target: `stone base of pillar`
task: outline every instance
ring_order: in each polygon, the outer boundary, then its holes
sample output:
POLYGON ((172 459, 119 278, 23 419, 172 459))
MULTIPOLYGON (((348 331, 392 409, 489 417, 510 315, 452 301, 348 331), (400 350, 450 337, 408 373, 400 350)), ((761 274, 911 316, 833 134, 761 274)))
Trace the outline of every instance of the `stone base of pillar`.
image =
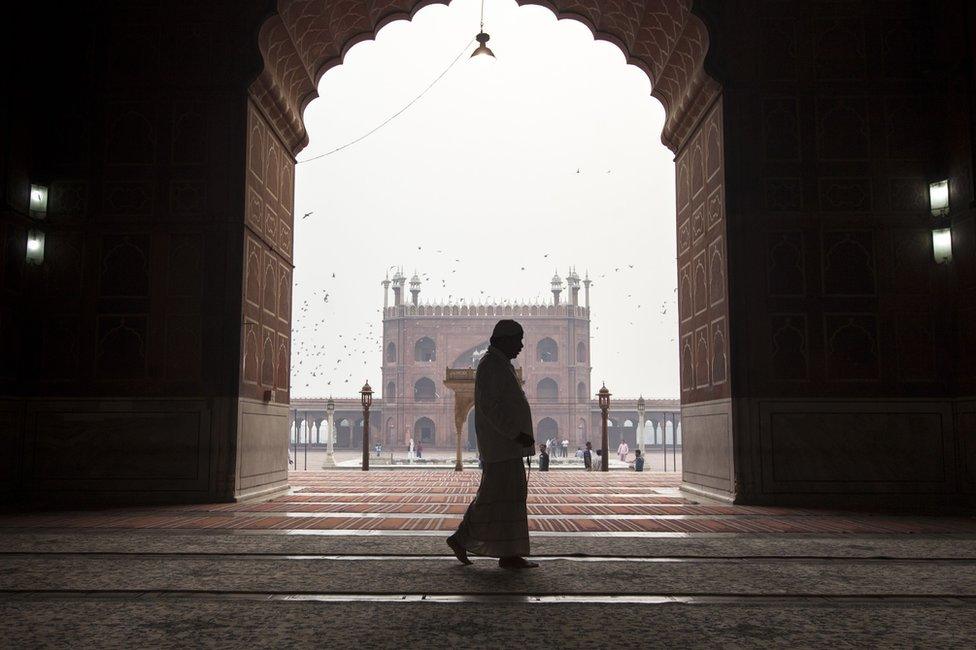
POLYGON ((322 465, 322 469, 326 469, 335 468, 336 464, 334 454, 330 452, 331 453, 327 453, 326 457, 322 465))

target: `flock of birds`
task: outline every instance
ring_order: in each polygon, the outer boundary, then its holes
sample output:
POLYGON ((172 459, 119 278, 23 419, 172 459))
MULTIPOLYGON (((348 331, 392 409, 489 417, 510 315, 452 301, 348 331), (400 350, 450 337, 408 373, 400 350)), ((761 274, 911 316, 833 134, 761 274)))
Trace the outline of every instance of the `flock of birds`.
MULTIPOLYGON (((292 386, 297 388, 296 394, 342 394, 356 392, 364 376, 381 363, 383 350, 382 311, 378 306, 370 318, 363 319, 355 327, 355 333, 340 333, 332 323, 336 301, 329 298, 342 291, 342 283, 359 281, 330 272, 324 283, 317 279, 313 288, 307 289, 297 280, 293 291, 301 301, 296 303, 293 315, 292 386)), ((433 284, 446 291, 451 276, 457 272, 461 258, 448 258, 454 260, 444 277, 434 277, 429 273, 418 273, 425 291, 433 284)), ((448 293, 446 302, 463 305, 493 303, 492 297, 481 290, 475 301, 448 293)), ((638 271, 634 264, 624 264, 593 276, 593 285, 616 274, 629 274, 638 271)), ((640 312, 647 310, 646 304, 633 291, 625 294, 628 301, 636 302, 634 319, 628 321, 628 326, 635 326, 640 312)), ((677 302, 675 296, 656 306, 658 322, 662 324, 677 302)), ((591 342, 599 339, 599 315, 595 311, 595 321, 592 325, 591 342)), ((551 301, 551 293, 544 296, 540 291, 530 303, 543 304, 551 301)), ((511 304, 527 302, 505 298, 493 302, 511 304)), ((628 354, 626 350, 614 350, 614 356, 628 354)), ((544 253, 541 260, 548 262, 551 253, 544 253)), ((445 255, 444 249, 434 249, 438 255, 445 255)), ((397 269, 392 266, 387 269, 388 274, 397 269)), ((526 271, 526 266, 520 266, 520 272, 526 271)), ((423 252, 423 246, 417 246, 418 251, 423 252)), ((380 294, 378 289, 376 294, 378 303, 380 294)))

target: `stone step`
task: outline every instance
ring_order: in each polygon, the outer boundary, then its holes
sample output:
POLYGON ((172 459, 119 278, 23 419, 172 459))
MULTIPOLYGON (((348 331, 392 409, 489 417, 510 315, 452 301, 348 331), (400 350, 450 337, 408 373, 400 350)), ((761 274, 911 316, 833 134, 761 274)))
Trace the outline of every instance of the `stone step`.
POLYGON ((466 568, 448 555, 411 557, 383 556, 267 556, 258 558, 233 555, 212 556, 80 555, 50 554, 40 562, 36 555, 7 555, 0 557, 0 591, 108 590, 122 592, 182 591, 219 592, 386 594, 395 593, 448 594, 654 594, 672 596, 750 595, 777 596, 872 596, 976 597, 976 561, 970 559, 917 561, 853 559, 830 561, 819 559, 668 558, 664 559, 539 557, 541 568, 517 573, 499 569, 495 560, 475 557, 474 565, 466 568))

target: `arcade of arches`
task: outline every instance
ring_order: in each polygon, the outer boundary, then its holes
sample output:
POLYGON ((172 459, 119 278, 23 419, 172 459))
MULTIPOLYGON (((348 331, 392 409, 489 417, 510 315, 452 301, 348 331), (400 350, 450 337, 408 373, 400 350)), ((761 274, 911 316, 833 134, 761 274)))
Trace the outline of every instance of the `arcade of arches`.
MULTIPOLYGON (((620 47, 629 62, 647 72, 667 114, 662 140, 676 155, 681 381, 685 489, 743 503, 972 504, 976 490, 976 352, 974 280, 972 67, 957 65, 971 54, 967 3, 681 0, 539 0, 620 47), (926 183, 949 178, 953 260, 945 266, 934 263, 926 183)), ((316 95, 317 81, 351 46, 429 3, 421 0, 242 0, 201 3, 105 2, 96 10, 60 5, 37 35, 45 44, 6 55, 18 64, 2 97, 2 253, 0 302, 0 488, 7 500, 104 502, 219 501, 273 494, 287 487, 287 465, 294 161, 307 139, 301 111, 316 95), (26 232, 39 227, 47 236, 42 266, 24 264, 26 232), (46 220, 34 220, 27 205, 31 182, 50 187, 46 220)), ((7 27, 35 24, 8 6, 7 27)), ((434 355, 433 350, 390 350, 386 354, 434 355)))

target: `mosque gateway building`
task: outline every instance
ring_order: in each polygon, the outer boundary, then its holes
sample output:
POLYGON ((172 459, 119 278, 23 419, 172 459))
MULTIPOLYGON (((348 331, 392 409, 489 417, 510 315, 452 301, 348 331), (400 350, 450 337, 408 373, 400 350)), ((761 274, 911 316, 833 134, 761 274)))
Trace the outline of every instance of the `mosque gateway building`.
MULTIPOLYGON (((406 448, 411 439, 427 448, 454 448, 456 440, 453 392, 443 384, 448 369, 476 368, 488 348, 492 329, 499 319, 515 319, 525 328, 524 348, 514 363, 520 371, 531 408, 536 440, 568 440, 573 451, 590 439, 599 447, 600 415, 591 374, 590 305, 590 280, 571 269, 565 279, 555 274, 550 282, 551 300, 543 304, 505 301, 483 304, 428 302, 421 298, 422 281, 417 273, 408 279, 400 270, 382 282, 384 296, 382 365, 381 398, 372 401, 369 440, 391 450, 406 448)), ((680 409, 678 400, 645 399, 645 443, 649 445, 680 442, 680 409)), ((362 408, 356 395, 334 397, 335 444, 339 448, 358 448, 362 443, 362 408)), ((324 445, 327 439, 326 397, 292 399, 292 441, 296 430, 310 430, 308 441, 324 445)), ((613 399, 610 416, 610 444, 614 449, 622 439, 632 446, 637 443, 639 422, 636 397, 613 399)), ((462 448, 472 452, 476 447, 473 408, 468 414, 462 432, 462 448)))

